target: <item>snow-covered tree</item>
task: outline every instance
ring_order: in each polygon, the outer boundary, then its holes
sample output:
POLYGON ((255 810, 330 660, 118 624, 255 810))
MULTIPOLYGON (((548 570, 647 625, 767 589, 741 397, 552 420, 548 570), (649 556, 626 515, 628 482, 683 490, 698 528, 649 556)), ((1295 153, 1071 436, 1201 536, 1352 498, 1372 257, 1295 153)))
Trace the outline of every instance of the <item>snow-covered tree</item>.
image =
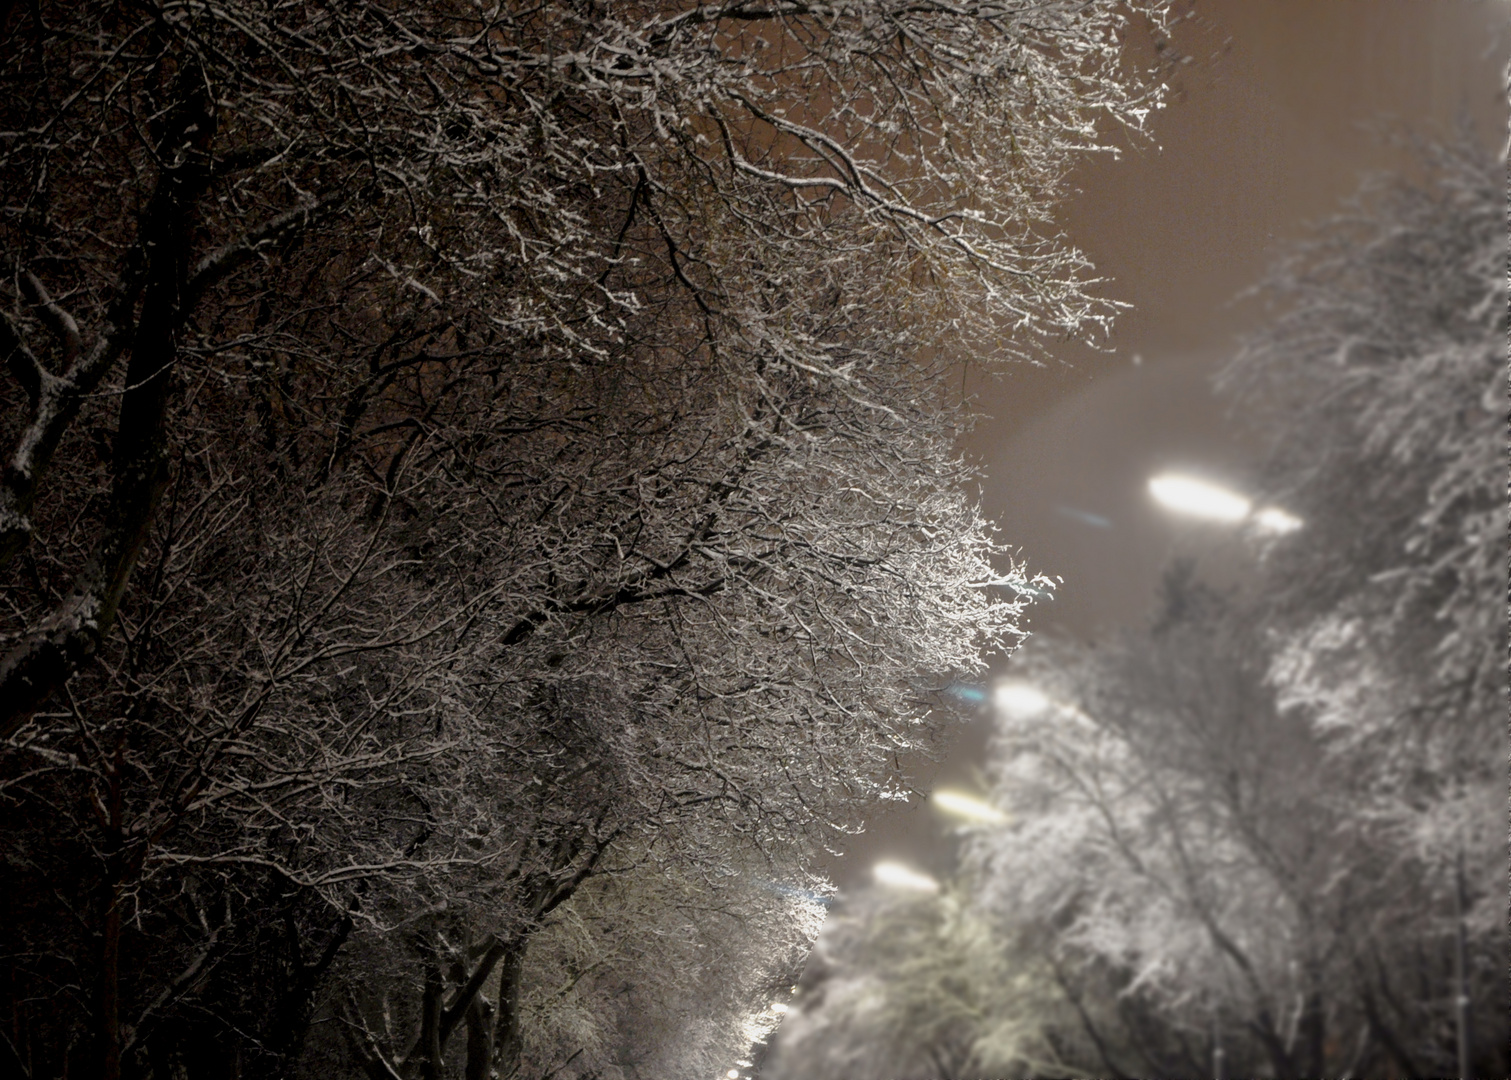
POLYGON ((883 410, 893 403, 867 374, 939 345, 939 331, 986 355, 1026 348, 1036 332, 1076 332, 1108 311, 1082 291, 1083 260, 1046 226, 1048 205, 1074 155, 1094 142, 1099 117, 1138 123, 1149 105, 1118 72, 1121 16, 1112 4, 783 3, 770 8, 739 1, 721 5, 630 4, 277 6, 176 3, 134 14, 114 6, 6 8, 8 107, 0 173, 17 203, 5 217, 13 290, 2 333, 13 385, 0 550, 8 561, 37 535, 35 502, 49 493, 50 461, 86 407, 109 414, 96 391, 120 387, 110 495, 65 600, 27 611, 0 669, 9 731, 102 645, 159 506, 176 439, 169 414, 201 373, 256 383, 265 363, 282 373, 290 350, 316 361, 334 344, 310 337, 309 309, 367 315, 396 339, 374 355, 344 327, 330 329, 371 368, 326 422, 331 466, 344 465, 376 395, 438 352, 567 365, 606 360, 631 316, 675 299, 692 309, 659 344, 833 384, 883 410), (304 245, 320 250, 312 262, 287 257, 304 245))
POLYGON ((1176 1040, 1195 1044, 1223 1029, 1230 1067, 1293 1075, 1428 1075, 1461 1066, 1489 1076, 1504 1071, 1504 611, 1505 234, 1501 168, 1466 143, 1421 147, 1422 179, 1379 179, 1279 267, 1264 290, 1275 306, 1223 377, 1242 414, 1272 438, 1267 496, 1304 519, 1302 529, 1262 540, 1255 599, 1234 608, 1174 573, 1154 633, 1111 646, 1043 648, 1018 669, 1050 695, 1049 707, 1004 719, 1000 797, 1021 822, 978 850, 1006 909, 1029 912, 1055 930, 1056 947, 1090 965, 1123 999, 1150 1002, 1176 1040), (1462 998, 1478 1035, 1456 1049, 1462 998), (1463 933, 1466 970, 1454 973, 1455 936, 1463 933))
POLYGON ((627 1080, 716 1076, 755 1052, 781 1017, 778 1008, 787 1001, 825 916, 828 897, 813 891, 811 882, 784 882, 769 877, 772 868, 758 860, 739 868, 726 864, 726 877, 713 886, 682 868, 646 863, 626 875, 605 874, 575 898, 568 911, 533 941, 529 964, 541 966, 525 1009, 540 1017, 529 1025, 537 1034, 524 1075, 546 1074, 554 1064, 583 1049, 583 1070, 604 1075, 617 1068, 627 1080))
POLYGON ((1507 412, 1505 360, 1507 329, 1504 165, 1466 136, 1452 143, 1414 142, 1419 175, 1378 177, 1277 267, 1260 290, 1269 314, 1225 371, 1222 382, 1238 414, 1269 439, 1269 494, 1305 519, 1306 527, 1269 551, 1266 584, 1278 618, 1297 643, 1283 680, 1289 694, 1350 743, 1374 743, 1392 762, 1395 781, 1503 776, 1491 753, 1503 735, 1506 637, 1503 597, 1507 564, 1504 431, 1507 412))
POLYGON ((1410 882, 1410 867, 1393 867, 1367 823, 1351 818, 1348 786, 1330 777, 1313 732, 1302 719, 1276 709, 1261 641, 1241 614, 1179 569, 1167 580, 1163 614, 1150 635, 1096 647, 1046 646, 1017 667, 1048 700, 1043 706, 1006 710, 999 723, 997 798, 1015 823, 980 837, 975 850, 991 905, 1051 929, 1060 964, 1108 983, 1120 995, 1156 1010, 1170 1036, 1145 1046, 1121 1022, 1101 1036, 1109 1043, 1137 1048, 1116 1064, 1124 1075, 1182 1075, 1205 1068, 1206 1052, 1171 1061, 1171 1044, 1207 1045, 1214 1018, 1236 1031, 1227 1049, 1234 1073, 1301 1077, 1359 1069, 1363 1019, 1351 997, 1352 935, 1382 899, 1410 882))
MULTIPOLYGON (((738 850, 724 851, 716 878, 643 850, 635 859, 621 846, 606 859, 604 867, 543 920, 524 952, 509 955, 484 982, 462 1019, 465 1035, 450 1055, 466 1077, 551 1075, 563 1071, 628 1080, 722 1075, 731 1064, 751 1054, 780 1017, 773 1005, 786 1000, 823 920, 826 898, 807 887, 771 879, 771 866, 738 850), (517 994, 517 1012, 510 1017, 499 1011, 517 994)), ((359 939, 338 964, 336 979, 344 984, 344 1024, 326 1025, 307 1054, 300 1075, 318 1075, 353 1055, 375 1077, 403 1059, 423 1003, 413 990, 418 983, 412 949, 392 948, 392 937, 359 939)), ((453 987, 474 971, 488 944, 460 932, 429 934, 425 943, 458 969, 444 980, 453 987)))
MULTIPOLYGON (((1266 576, 1279 649, 1272 674, 1284 707, 1306 717, 1323 738, 1334 769, 1359 776, 1359 812, 1390 823, 1422 862, 1437 914, 1451 911, 1463 861, 1474 992, 1480 1003, 1501 1003, 1481 1041, 1502 1047, 1504 970, 1507 502, 1506 498, 1507 340, 1505 165, 1466 133, 1448 143, 1408 140, 1416 161, 1413 175, 1377 178, 1275 271, 1260 291, 1270 304, 1269 318, 1228 367, 1223 382, 1239 410, 1273 438, 1266 470, 1272 492, 1306 519, 1305 528, 1270 551, 1266 576)), ((1392 977, 1398 986, 1413 977, 1403 970, 1392 977)))
POLYGON ((248 1073, 284 1068, 334 978, 364 989, 348 954, 408 972, 410 1028, 379 1046, 338 985, 325 1018, 348 1026, 368 1068, 429 1076, 460 1068, 460 1042, 491 979, 496 1033, 519 1029, 529 941, 626 849, 711 882, 754 852, 798 876, 808 849, 892 784, 895 758, 942 722, 932 688, 1016 639, 1017 607, 987 585, 1018 579, 963 490, 951 447, 960 426, 939 375, 962 356, 991 364, 1051 333, 1094 332, 1111 310, 1088 293, 1084 263, 1048 216, 1068 164, 1097 140, 1100 121, 1137 125, 1153 102, 1118 55, 1126 8, 1109 3, 425 4, 174 2, 142 6, 29 4, 0 11, 1 153, 5 468, 0 478, 0 562, 6 571, 0 665, 7 997, 36 1070, 86 1058, 100 1075, 214 1068, 234 1046, 248 1073))
POLYGON ((820 939, 817 967, 772 1061, 780 1076, 1005 1075, 1180 1076, 1459 1076, 1457 996, 1464 993, 1472 1029, 1467 1075, 1504 1075, 1506 1017, 1504 897, 1505 244, 1502 170, 1467 144, 1424 148, 1420 178, 1378 180, 1278 269, 1269 285, 1272 321, 1249 341, 1224 378, 1240 412, 1273 436, 1266 496, 1305 520, 1299 532, 1252 536, 1260 562, 1250 591, 1224 596, 1201 584, 1187 564, 1171 568, 1152 627, 1093 645, 1037 640, 1014 658, 1012 673, 1035 690, 1005 695, 995 747, 996 799, 1010 823, 974 831, 955 897, 849 911, 820 939), (1002 1019, 1038 1056, 987 1069, 977 1038, 1002 1019), (1465 972, 1455 972, 1459 858, 1463 861, 1465 972), (967 911, 990 936, 965 943, 951 917, 967 911), (1036 974, 1038 991, 1010 1004, 993 995, 1036 974), (929 1046, 954 1056, 926 1061, 929 1046))
POLYGON ((872 888, 846 897, 829 919, 760 1075, 775 1080, 870 1080, 1061 1074, 1066 1070, 1066 1052, 1075 1049, 1054 1038, 1054 1021, 1070 1020, 1067 1007, 1054 986, 1051 968, 1037 952, 984 910, 961 881, 938 894, 894 893, 872 888))

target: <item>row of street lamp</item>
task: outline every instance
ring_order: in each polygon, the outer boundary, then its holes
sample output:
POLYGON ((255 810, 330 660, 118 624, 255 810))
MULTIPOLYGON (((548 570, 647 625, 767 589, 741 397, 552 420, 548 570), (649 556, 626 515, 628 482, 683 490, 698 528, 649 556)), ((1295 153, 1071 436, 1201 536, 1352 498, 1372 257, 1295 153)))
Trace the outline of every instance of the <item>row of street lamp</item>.
MULTIPOLYGON (((1301 518, 1278 506, 1256 506, 1251 498, 1209 481, 1181 473, 1165 472, 1152 477, 1147 484, 1150 495, 1164 510, 1220 525, 1248 526, 1263 535, 1279 536, 1295 532, 1305 524, 1301 518)), ((959 791, 943 790, 933 793, 931 800, 940 811, 968 824, 983 825, 1005 825, 1009 819, 1002 810, 974 796, 959 791)), ((1053 704, 1041 690, 1019 680, 999 683, 990 694, 994 705, 1006 716, 1030 717, 1053 704)), ((890 859, 873 866, 873 878, 878 885, 902 891, 936 893, 941 884, 934 878, 890 859)), ((970 700, 985 700, 985 694, 977 690, 970 700)))
MULTIPOLYGON (((932 793, 930 800, 938 810, 963 823, 977 825, 1006 825, 1010 819, 1001 809, 977 797, 962 792, 945 789, 932 793)), ((942 888, 938 880, 895 861, 888 860, 877 863, 873 868, 873 879, 879 885, 900 891, 923 893, 936 893, 942 888)))
MULTIPOLYGON (((1304 525, 1303 519, 1277 506, 1256 506, 1250 498, 1209 481, 1178 473, 1162 473, 1148 480, 1148 492, 1159 505, 1170 512, 1222 525, 1247 526, 1262 535, 1274 537, 1294 532, 1304 525)), ((934 792, 930 799, 938 810, 966 824, 1002 826, 1010 819, 1000 808, 967 793, 947 789, 934 792)), ((993 705, 1005 715, 1029 717, 1054 704, 1042 691, 1020 680, 997 683, 991 694, 993 705)), ((904 892, 937 893, 941 887, 939 880, 894 860, 884 860, 872 867, 873 880, 880 886, 904 892)), ((986 694, 973 688, 957 689, 957 695, 984 702, 986 694)), ((726 1072, 724 1080, 738 1080, 746 1074, 738 1067, 726 1072)), ((785 1002, 769 1006, 776 1014, 789 1011, 785 1002)), ((747 1068, 753 1063, 744 1059, 736 1064, 747 1068)))

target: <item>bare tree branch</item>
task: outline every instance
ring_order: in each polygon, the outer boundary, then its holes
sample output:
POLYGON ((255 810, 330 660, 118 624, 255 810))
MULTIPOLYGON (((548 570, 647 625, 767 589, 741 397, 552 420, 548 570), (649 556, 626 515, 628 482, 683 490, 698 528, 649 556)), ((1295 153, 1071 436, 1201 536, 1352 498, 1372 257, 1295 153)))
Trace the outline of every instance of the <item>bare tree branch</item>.
POLYGON ((22 281, 34 304, 40 308, 49 328, 62 346, 62 366, 65 371, 72 369, 77 360, 81 347, 81 339, 79 329, 74 317, 53 299, 43 284, 30 269, 26 269, 22 276, 22 281))

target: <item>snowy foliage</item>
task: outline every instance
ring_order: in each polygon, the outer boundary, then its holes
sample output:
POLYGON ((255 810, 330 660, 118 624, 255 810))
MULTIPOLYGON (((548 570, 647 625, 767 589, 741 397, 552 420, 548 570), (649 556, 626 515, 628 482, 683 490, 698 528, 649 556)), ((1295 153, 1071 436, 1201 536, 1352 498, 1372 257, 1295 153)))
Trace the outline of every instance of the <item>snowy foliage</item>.
POLYGON ((1219 1076, 1505 1076, 1507 1021, 1505 894, 1506 247, 1503 167, 1467 142, 1419 146, 1419 176, 1377 179, 1278 267, 1265 287, 1270 319, 1229 366, 1222 383, 1242 415, 1272 437, 1263 496, 1305 520, 1299 530, 1244 536, 1259 564, 1243 591, 1216 593, 1184 562, 1170 567, 1150 626, 1091 644, 1036 638, 1012 659, 1013 692, 998 693, 992 800, 1008 820, 971 830, 962 867, 938 897, 851 897, 826 928, 765 1075, 855 1079, 984 1075, 1212 1077, 1219 1076), (1456 1061, 1459 1000, 1469 1017, 1468 1067, 1456 1061))
POLYGON ((1350 715, 1363 738, 1373 731, 1400 751, 1422 756, 1449 772, 1492 768, 1485 751, 1504 723, 1506 533, 1505 452, 1507 318, 1504 167, 1465 136, 1453 144, 1414 143, 1421 176, 1377 178, 1279 267, 1259 292, 1272 306, 1271 316, 1228 367, 1222 382, 1243 416, 1273 440, 1268 466, 1274 496, 1307 519, 1306 532, 1275 547, 1269 575, 1277 604, 1298 637, 1282 681, 1297 700, 1363 693, 1397 679, 1396 694, 1377 696, 1377 707, 1332 709, 1332 727, 1350 715))
POLYGON ((5 950, 41 1069, 83 1044, 102 1075, 188 1068, 235 1043, 247 1074, 285 1071, 318 1013, 340 1066, 378 1076, 506 1071, 542 1039, 519 1025, 550 964, 530 943, 583 914, 576 897, 601 874, 647 858, 706 901, 755 858, 785 879, 893 784, 897 754, 923 745, 947 718, 938 689, 1016 642, 1026 580, 973 504, 953 444, 965 423, 942 378, 952 364, 1028 356, 1045 335, 1098 334, 1112 312, 1050 214, 1074 158, 1158 103, 1119 57, 1129 11, 1159 19, 1162 3, 556 3, 552 4, 172 2, 156 6, 27 4, 0 15, 0 151, 3 385, 0 562, 6 570, 0 640, 1 813, 18 855, 6 864, 5 950))
POLYGON ((1045 1021, 1057 1008, 1050 972, 1030 951, 999 930, 968 895, 950 890, 940 895, 890 895, 874 890, 847 897, 825 926, 792 1011, 785 1018, 773 1053, 763 1064, 761 1075, 776 1080, 854 1080, 873 1077, 1018 1076, 1063 1069, 1062 1056, 1044 1037, 1045 1021))
POLYGON ((1377 179, 1278 270, 1263 290, 1275 306, 1274 318, 1233 361, 1223 381, 1242 409, 1276 434, 1268 468, 1275 487, 1307 515, 1308 529, 1275 550, 1270 563, 1280 646, 1272 675, 1283 703, 1316 725, 1342 768, 1361 772, 1372 813, 1391 819, 1442 878, 1462 851, 1469 864, 1475 924, 1488 935, 1504 914, 1507 619, 1506 378, 1507 313, 1504 166, 1465 136, 1449 144, 1414 141, 1419 176, 1377 179))
POLYGON ((1007 710, 1001 721, 997 798, 1015 824, 980 838, 973 859, 990 905, 1045 927, 1053 954, 1087 975, 1082 997, 1119 1002, 1099 1024, 1114 1072, 1211 1075, 1201 1053, 1222 1029, 1229 1070, 1282 1076, 1436 1074, 1454 1070, 1454 997, 1467 994, 1477 1032, 1471 1049, 1478 1074, 1499 1075, 1505 1068, 1505 397, 1506 298, 1503 170, 1466 141, 1449 146, 1419 145, 1421 178, 1380 178, 1280 266, 1263 290, 1272 312, 1223 376, 1243 416, 1273 438, 1265 496, 1305 519, 1302 530, 1260 541, 1261 570, 1251 597, 1223 598, 1198 585, 1188 566, 1173 568, 1152 630, 1094 647, 1039 642, 1013 663, 1049 700, 1045 708, 1007 710), (1461 987, 1452 966, 1461 861, 1467 962, 1461 987), (1155 1026, 1128 1018, 1139 1006, 1152 1010, 1155 1026))
MULTIPOLYGON (((1270 628, 1177 567, 1167 580, 1161 615, 1150 632, 1092 646, 1033 642, 1013 663, 1047 696, 1045 707, 1008 712, 999 720, 997 800, 1014 823, 977 836, 970 859, 983 906, 1042 930, 1051 956, 1069 973, 1064 989, 1105 1014, 1086 1025, 1097 1030, 1106 1066, 1127 1075, 1205 1076, 1216 1025, 1234 1073, 1280 1076, 1365 1075, 1452 1068, 1452 989, 1447 968, 1453 929, 1453 851, 1421 841, 1426 816, 1405 816, 1383 795, 1366 759, 1351 758, 1303 710, 1280 708, 1271 676, 1270 628)), ((1487 918, 1484 863, 1497 845, 1481 832, 1468 832, 1479 912, 1469 918, 1474 964, 1470 977, 1485 1067, 1493 1067, 1501 997, 1494 976, 1500 929, 1487 918)), ((1461 798, 1435 812, 1459 822, 1490 807, 1461 798)))
POLYGON ((1048 695, 1048 707, 1002 717, 999 737, 997 798, 1017 823, 980 839, 976 848, 989 904, 1055 930, 1056 947, 1071 965, 1103 966, 1120 974, 1120 994, 1154 1003, 1198 1040, 1211 1010, 1231 1010, 1281 1048, 1285 1013, 1339 952, 1340 908, 1353 903, 1362 883, 1350 859, 1361 851, 1338 843, 1341 824, 1306 727, 1277 713, 1264 680, 1263 656, 1220 600, 1177 573, 1168 584, 1165 620, 1149 638, 1096 648, 1048 647, 1026 656, 1020 670, 1048 695))

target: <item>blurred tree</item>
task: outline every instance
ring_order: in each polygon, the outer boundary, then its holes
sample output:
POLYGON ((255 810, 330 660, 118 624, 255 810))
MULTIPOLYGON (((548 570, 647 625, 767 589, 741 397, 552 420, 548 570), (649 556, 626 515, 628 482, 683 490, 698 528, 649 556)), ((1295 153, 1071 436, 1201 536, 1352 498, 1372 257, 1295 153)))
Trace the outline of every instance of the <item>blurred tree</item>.
POLYGON ((1272 307, 1268 318, 1228 366, 1220 382, 1239 412, 1268 442, 1269 494, 1305 519, 1305 530, 1268 551, 1267 593, 1272 613, 1298 641, 1296 665, 1286 678, 1292 696, 1352 694, 1351 706, 1332 713, 1318 701, 1318 719, 1358 742, 1385 741, 1401 782, 1424 770, 1502 776, 1484 753, 1499 737, 1504 711, 1506 516, 1504 427, 1507 409, 1504 355, 1507 332, 1504 166, 1465 135, 1452 144, 1413 141, 1420 176, 1380 176, 1277 268, 1257 291, 1272 307), (1307 656, 1331 691, 1309 688, 1307 656))
POLYGON ((1046 710, 1003 718, 999 798, 1020 824, 981 842, 977 854, 1003 909, 1041 920, 1066 968, 1085 972, 1091 990, 1150 1010, 1139 1022, 1111 1025, 1103 1041, 1138 1052, 1113 1064, 1128 1074, 1207 1075, 1215 1029, 1235 1075, 1502 1075, 1505 1070, 1504 790, 1505 378, 1506 301, 1503 171, 1466 139, 1450 146, 1419 144, 1420 178, 1380 178, 1279 267, 1262 290, 1275 307, 1223 376, 1241 414, 1271 440, 1265 496, 1305 520, 1300 532, 1253 534, 1262 568, 1252 602, 1220 598, 1175 567, 1151 633, 1094 648, 1050 644, 1015 662, 1053 701, 1046 710), (1455 936, 1464 935, 1464 971, 1455 973, 1455 936))
MULTIPOLYGON (((1414 918, 1447 918, 1455 906, 1457 863, 1464 862, 1475 1013, 1484 1015, 1481 1075, 1504 1072, 1505 967, 1504 876, 1507 627, 1504 602, 1507 562, 1505 165, 1464 132, 1452 143, 1405 140, 1415 152, 1415 175, 1377 178, 1263 283, 1272 315, 1229 366, 1222 381, 1241 411, 1272 439, 1266 470, 1273 495, 1305 517, 1306 527, 1268 552, 1267 616, 1284 642, 1271 673, 1284 707, 1302 713, 1323 737, 1333 768, 1359 774, 1356 813, 1388 825, 1422 865, 1433 898, 1414 918)), ((1415 975, 1409 967, 1389 974, 1391 1003, 1410 998, 1415 975)), ((1381 928, 1386 942, 1403 930, 1381 928)))
POLYGON ((1213 1015, 1232 1033, 1225 1049, 1233 1074, 1289 1077, 1352 1074, 1362 1067, 1364 1017, 1353 992, 1353 935, 1371 910, 1424 899, 1411 874, 1419 866, 1394 859, 1376 829, 1350 815, 1349 780, 1332 774, 1305 719, 1275 708, 1261 630, 1180 566, 1167 579, 1161 612, 1150 634, 1092 648, 1060 644, 1038 650, 1017 669, 1050 698, 1046 707, 1010 712, 1000 720, 998 799, 1018 824, 980 837, 974 851, 991 905, 1053 929, 1051 949, 1075 998, 1111 991, 1134 1005, 1097 1034, 1102 1044, 1134 1052, 1112 1061, 1122 1075, 1202 1076, 1209 1072, 1213 1015), (1159 1019, 1151 1034, 1135 1015, 1142 1007, 1159 1019))
POLYGON ((763 1064, 761 1076, 772 1080, 887 1077, 909 1080, 971 1076, 1063 1075, 1067 1048, 1048 1029, 1061 1006, 1048 966, 1012 934, 1002 934, 966 891, 948 890, 939 895, 895 894, 874 888, 847 899, 828 921, 803 979, 793 1010, 785 1017, 774 1051, 763 1064))

